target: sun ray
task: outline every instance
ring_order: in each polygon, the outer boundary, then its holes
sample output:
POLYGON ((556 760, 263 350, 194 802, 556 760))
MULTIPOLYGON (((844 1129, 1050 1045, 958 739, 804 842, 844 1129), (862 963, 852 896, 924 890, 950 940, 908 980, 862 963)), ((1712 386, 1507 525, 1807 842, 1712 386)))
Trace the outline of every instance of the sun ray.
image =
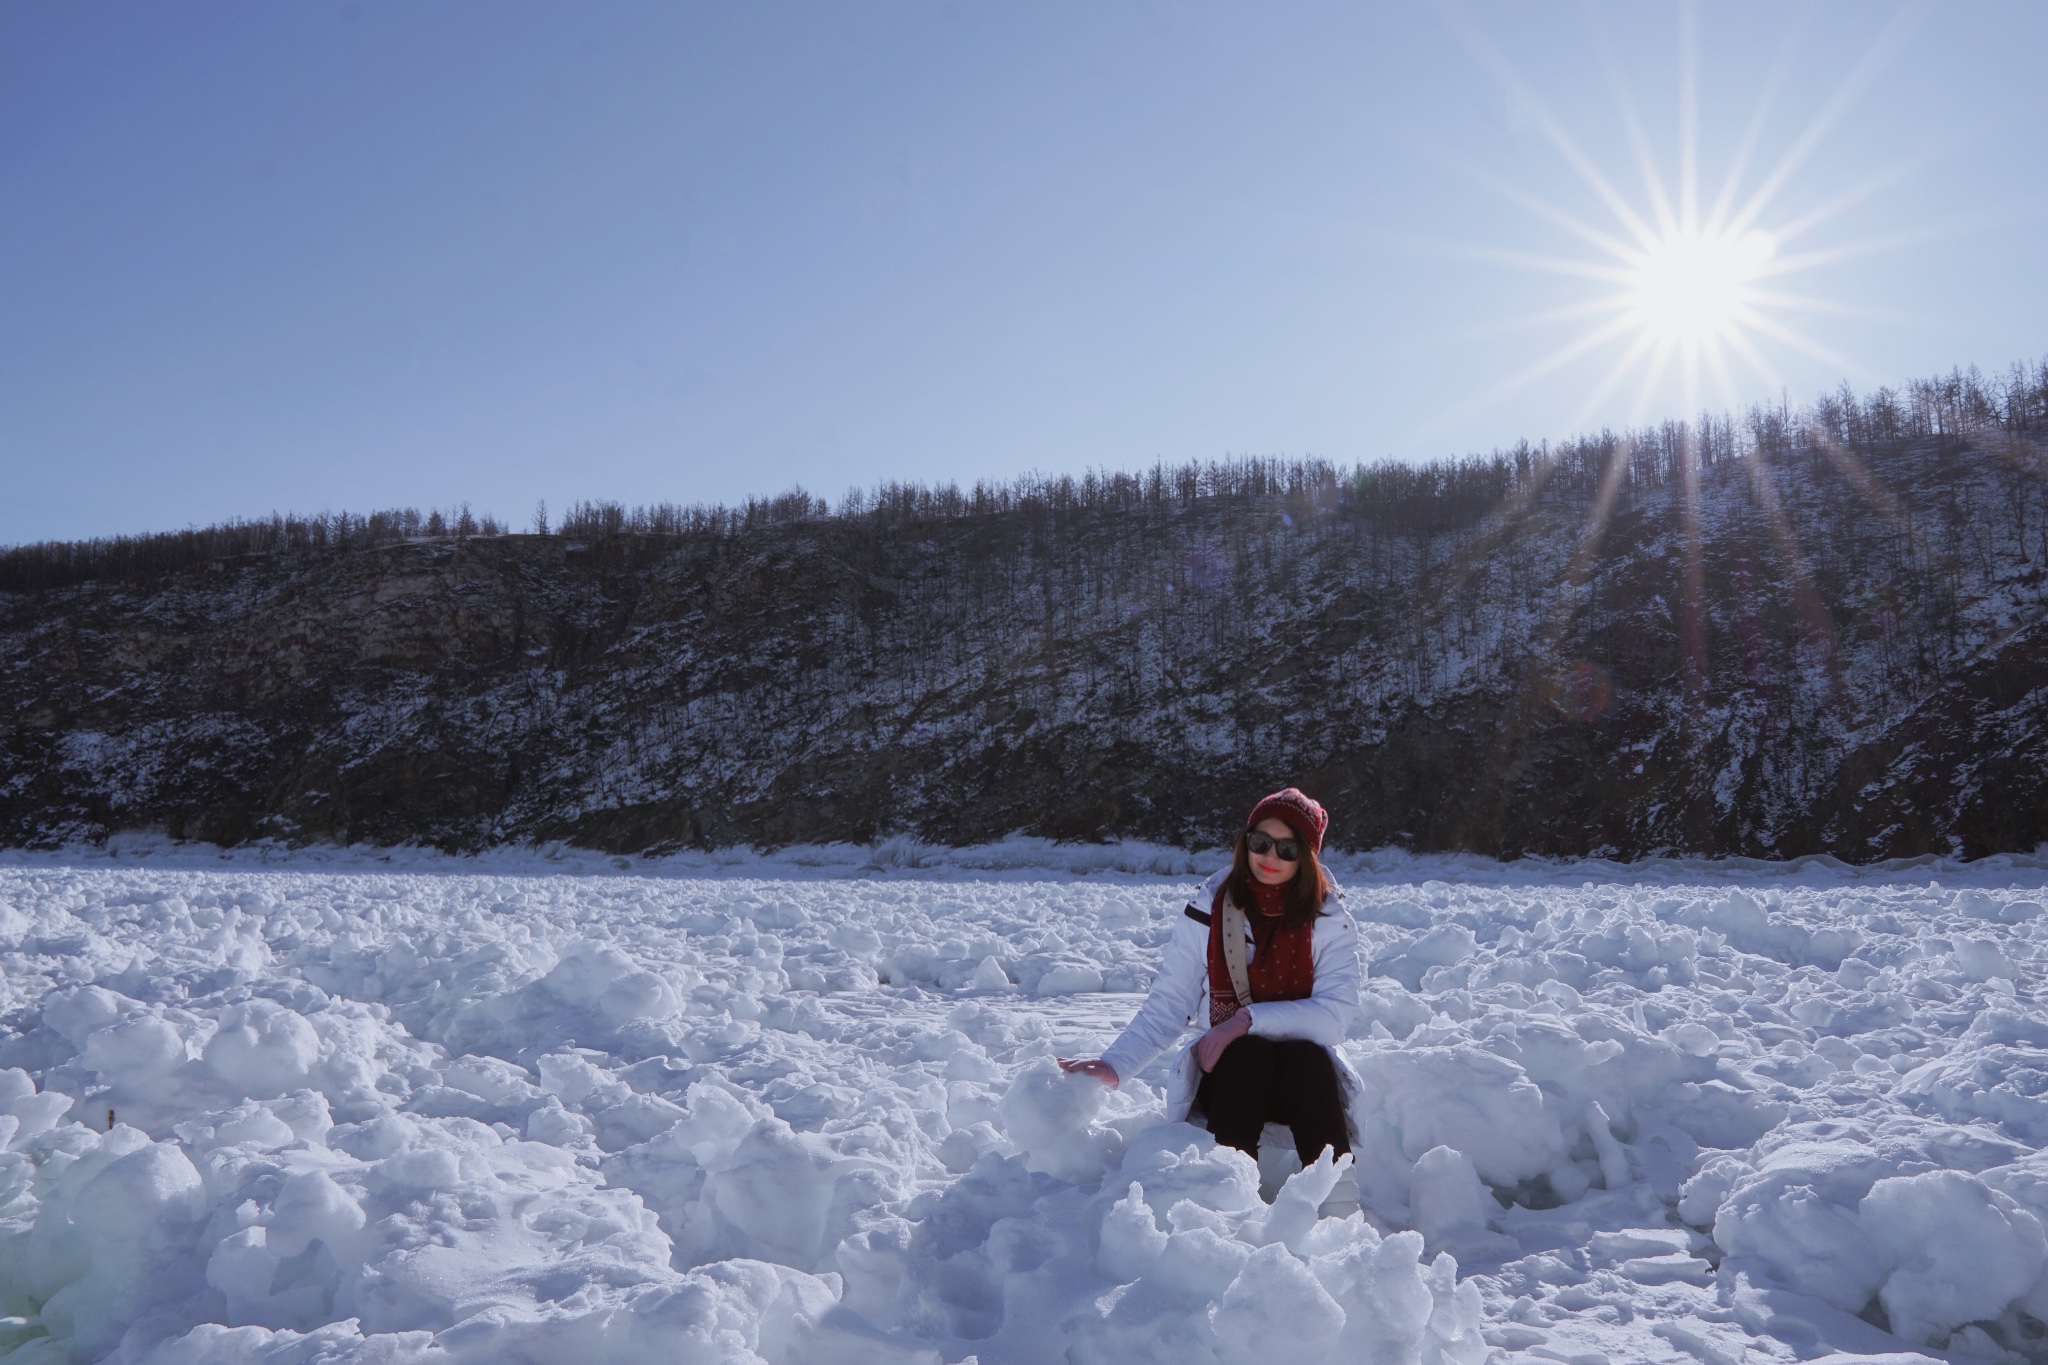
POLYGON ((1824 651, 1832 678, 1839 639, 1833 619, 1815 585, 1807 554, 1799 542, 1768 464, 1760 454, 1748 462, 1753 487, 1780 557, 1790 574, 1793 597, 1804 635, 1824 651))
POLYGON ((1871 384, 1880 382, 1879 378, 1849 358, 1789 327, 1753 310, 1744 309, 1740 319, 1754 329, 1765 332, 1784 344, 1822 363, 1850 373, 1860 382, 1871 384))
POLYGON ((1539 663, 1553 663, 1557 647, 1577 610, 1579 593, 1590 576, 1633 452, 1632 441, 1625 437, 1614 441, 1572 559, 1563 574, 1565 590, 1557 595, 1535 652, 1539 663))
POLYGON ((1714 206, 1708 216, 1703 230, 1712 234, 1723 231, 1743 178, 1760 142, 1778 92, 1789 76, 1800 37, 1805 26, 1807 10, 1794 10, 1791 24, 1744 133, 1733 153, 1714 206))
POLYGON ((1452 4, 1445 9, 1453 28, 1471 53, 1518 102, 1570 167, 1644 246, 1656 240, 1657 236, 1570 135, 1460 7, 1452 4))
POLYGON ((1908 315, 1894 310, 1880 309, 1809 295, 1754 288, 1750 290, 1751 301, 1782 310, 1871 321, 1903 322, 1909 320, 1908 315))
POLYGON ((1688 431, 1682 446, 1680 511, 1684 567, 1680 596, 1680 642, 1687 696, 1697 714, 1705 702, 1709 673, 1706 636, 1703 529, 1700 511, 1699 467, 1696 431, 1688 431))
POLYGON ((1680 141, 1679 189, 1680 197, 1680 231, 1695 236, 1698 228, 1698 189, 1697 11, 1694 0, 1681 0, 1679 11, 1680 40, 1679 119, 1680 141))
POLYGON ((1426 244, 1429 249, 1444 254, 1538 271, 1627 285, 1635 277, 1627 266, 1601 264, 1577 258, 1459 243, 1433 242, 1426 244))
POLYGON ((1916 161, 1898 163, 1819 205, 1775 230, 1773 234, 1780 244, 1788 243, 1853 207, 1869 199, 1883 189, 1900 182, 1922 168, 1925 158, 1916 161))
POLYGON ((1763 272, 1764 277, 1800 272, 1878 254, 1946 236, 1958 235, 1977 223, 1953 219, 1907 230, 1871 237, 1773 260, 1763 272))
POLYGON ((1646 368, 1644 380, 1632 409, 1628 425, 1639 426, 1646 420, 1652 398, 1670 365, 1672 357, 1676 350, 1676 343, 1666 339, 1660 339, 1654 355, 1646 368))
POLYGON ((1572 365, 1587 377, 1573 428, 1597 419, 1623 393, 1636 389, 1631 421, 1640 421, 1653 399, 1668 400, 1694 422, 1707 396, 1738 408, 1752 372, 1783 390, 1777 364, 1797 355, 1866 385, 1878 378, 1806 330, 1808 318, 1901 321, 1896 316, 1799 288, 1793 277, 1957 230, 1948 224, 1850 241, 1818 240, 1818 232, 1910 174, 1914 166, 1894 164, 1780 224, 1765 217, 1908 41, 1928 10, 1924 0, 1907 0, 1886 15, 1874 39, 1851 53, 1849 70, 1758 177, 1769 114, 1795 72, 1805 23, 1789 27, 1732 155, 1710 186, 1703 172, 1702 25, 1706 10, 1695 0, 1681 0, 1676 17, 1675 79, 1667 83, 1677 139, 1670 161, 1661 160, 1599 14, 1587 16, 1587 42, 1599 53, 1627 150, 1613 176, 1591 156, 1456 0, 1449 0, 1446 24, 1614 222, 1582 216, 1573 207, 1461 164, 1458 172, 1574 240, 1560 252, 1429 242, 1428 249, 1507 268, 1606 285, 1574 303, 1541 308, 1462 335, 1497 335, 1555 326, 1570 331, 1540 357, 1423 425, 1417 434, 1476 411, 1572 365))
POLYGON ((1484 392, 1475 403, 1475 407, 1486 405, 1527 384, 1554 372, 1629 329, 1633 321, 1624 315, 1562 347, 1484 392))
POLYGON ((1816 424, 1809 428, 1817 445, 1863 498, 1895 529, 1904 529, 1908 522, 1903 510, 1890 492, 1877 482, 1854 453, 1844 447, 1824 428, 1816 424))
POLYGON ((1761 352, 1738 330, 1731 333, 1729 340, 1731 348, 1750 365, 1769 387, 1780 389, 1784 387, 1783 377, 1761 352))
MULTIPOLYGON (((1905 180, 1971 144, 1982 133, 1980 128, 1953 134, 1922 146, 1917 153, 1900 159, 1855 186, 1828 200, 1778 228, 1774 234, 1781 244, 1795 239, 1872 197, 1882 190, 1905 180)), ((1947 224, 1926 231, 1925 236, 1901 239, 1896 245, 1978 225, 1982 220, 1952 220, 1947 224)), ((1996 126, 1999 120, 1989 120, 1986 126, 1996 126)))
POLYGON ((1636 251, 1635 247, 1552 204, 1458 159, 1443 154, 1442 164, 1476 184, 1497 194, 1598 249, 1618 258, 1626 258, 1636 251))
POLYGON ((1599 407, 1628 376, 1637 364, 1658 343, 1655 334, 1648 331, 1642 331, 1582 405, 1569 424, 1570 429, 1580 429, 1593 417, 1599 407))
POLYGON ((1709 370, 1714 376, 1720 392, 1724 409, 1732 409, 1739 405, 1737 394, 1726 364, 1726 359, 1721 350, 1721 336, 1709 336, 1702 346, 1706 353, 1709 370))
MULTIPOLYGON (((1490 771, 1507 772, 1530 727, 1541 698, 1556 702, 1556 676, 1567 670, 1559 648, 1578 610, 1583 587, 1592 574, 1622 479, 1626 474, 1633 446, 1625 436, 1611 447, 1593 503, 1570 561, 1550 599, 1531 656, 1529 681, 1534 685, 1496 731, 1490 771)), ((1498 784, 1489 784, 1489 790, 1499 790, 1498 784)))
POLYGON ((1445 567, 1446 575, 1438 580, 1443 586, 1438 589, 1439 597, 1455 597, 1483 564, 1489 562, 1494 548, 1507 538, 1531 510, 1555 469, 1553 462, 1539 461, 1534 464, 1530 477, 1513 490, 1484 520, 1479 534, 1454 553, 1445 567))
POLYGON ((1633 306, 1627 294, 1615 294, 1575 304, 1566 305, 1454 330, 1451 335, 1464 339, 1507 334, 1617 313, 1633 306))
POLYGON ((1668 236, 1678 231, 1678 222, 1640 117, 1622 79, 1619 61, 1605 28, 1596 21, 1594 12, 1589 11, 1587 17, 1607 80, 1655 217, 1662 232, 1668 236))
POLYGON ((1739 233, 1747 230, 1789 180, 1799 170, 1863 92, 1885 68, 1921 21, 1925 6, 1917 3, 1900 7, 1843 82, 1794 141, 1727 226, 1729 231, 1739 233))

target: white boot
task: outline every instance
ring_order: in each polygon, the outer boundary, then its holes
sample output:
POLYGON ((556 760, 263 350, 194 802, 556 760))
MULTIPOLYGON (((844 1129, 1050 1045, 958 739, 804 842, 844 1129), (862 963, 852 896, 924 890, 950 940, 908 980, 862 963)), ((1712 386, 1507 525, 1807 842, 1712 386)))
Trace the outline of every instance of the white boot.
POLYGON ((1318 1218, 1347 1218, 1358 1212, 1360 1207, 1358 1190, 1354 1168, 1347 1167, 1339 1176, 1329 1195, 1318 1208, 1318 1218))

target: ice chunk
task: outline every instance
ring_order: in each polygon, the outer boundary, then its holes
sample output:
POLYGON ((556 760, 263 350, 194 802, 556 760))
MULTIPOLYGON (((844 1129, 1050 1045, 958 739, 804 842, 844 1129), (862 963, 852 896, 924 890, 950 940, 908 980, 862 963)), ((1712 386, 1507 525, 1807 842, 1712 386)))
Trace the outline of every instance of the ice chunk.
POLYGON ((1423 1358, 1430 1365, 1482 1365, 1492 1353, 1483 1335, 1483 1304, 1478 1286, 1471 1281, 1457 1282, 1457 1262, 1447 1253, 1438 1253, 1424 1279, 1433 1300, 1423 1358))
POLYGON ((1671 1043, 1681 1051, 1697 1057, 1713 1056, 1722 1042, 1719 1035, 1703 1024, 1688 1020, 1665 1029, 1660 1036, 1671 1043))
POLYGON ((55 991, 45 998, 42 1013, 43 1023, 82 1051, 90 1034, 113 1023, 136 1005, 124 997, 98 986, 84 986, 55 991))
POLYGON ((1857 1204, 1876 1180, 1890 1173, 1890 1163, 1861 1142, 1838 1140, 1796 1143, 1771 1154, 1761 1171, 1738 1181, 1720 1207, 1713 1222, 1713 1238, 1728 1256, 1753 1258, 1762 1263, 1773 1281, 1855 1313, 1869 1303, 1891 1268, 1885 1254, 1874 1246, 1858 1215, 1857 1204))
POLYGON ((1968 978, 1974 981, 1987 981, 1998 976, 2012 981, 2020 976, 2020 971, 1994 940, 1983 938, 1967 938, 1956 941, 1954 953, 1958 966, 1968 978))
POLYGON ((674 985, 661 975, 642 968, 618 948, 609 944, 585 941, 571 944, 538 984, 541 990, 572 1009, 593 1012, 613 1024, 626 1024, 638 1020, 664 1018, 677 1012, 682 1001, 674 985))
POLYGON ((1040 1058, 1020 1070, 1000 1101, 1000 1114, 1005 1134, 1023 1150, 1030 1167, 1074 1183, 1086 1183, 1100 1178, 1125 1145, 1115 1129, 1096 1126, 1092 1121, 1104 1106, 1105 1086, 1090 1077, 1067 1075, 1051 1058, 1040 1058))
POLYGON ((1234 1213, 1259 1206, 1259 1169, 1245 1153, 1218 1145, 1207 1132, 1182 1123, 1149 1129, 1135 1141, 1118 1170, 1120 1174, 1140 1181, 1147 1201, 1156 1214, 1164 1215, 1183 1202, 1195 1207, 1234 1213))
POLYGON ((1902 1101, 1914 1103, 1957 1121, 1989 1120, 2003 1124, 2011 1133, 2035 1145, 2048 1145, 2048 1090, 2036 1079, 2048 1073, 2048 1048, 2000 1044, 1980 1046, 1966 1039, 1951 1052, 1907 1072, 1893 1093, 1902 1101))
POLYGON ((159 1017, 139 1016, 113 1023, 92 1032, 87 1038, 83 1057, 85 1064, 117 1082, 146 1083, 166 1077, 188 1059, 185 1039, 175 1027, 159 1017))
POLYGON ((1300 1260, 1279 1245, 1268 1245, 1250 1256, 1211 1314, 1222 1365, 1265 1365, 1276 1360, 1310 1362, 1322 1360, 1336 1341, 1347 1319, 1344 1311, 1300 1260))
POLYGON ((184 1334, 151 1347, 140 1359, 140 1365, 310 1365, 347 1362, 351 1365, 452 1365, 448 1352, 434 1344, 431 1331, 377 1334, 365 1339, 356 1320, 322 1325, 307 1333, 288 1330, 275 1331, 259 1326, 198 1325, 184 1334))
POLYGON ((1415 1227, 1431 1249, 1445 1248, 1466 1253, 1505 1248, 1512 1243, 1488 1228, 1489 1213, 1498 1207, 1481 1182, 1470 1158, 1449 1146, 1437 1146, 1418 1159, 1411 1175, 1410 1203, 1415 1227))
POLYGON ((1749 1162, 1738 1156, 1723 1153, 1712 1156, 1682 1185, 1678 1205, 1679 1216, 1696 1227, 1711 1226, 1723 1202, 1737 1183, 1754 1173, 1749 1162))
POLYGON ((314 1090, 297 1090, 277 1099, 262 1102, 262 1106, 291 1128, 295 1138, 310 1144, 321 1144, 333 1126, 329 1102, 325 1096, 314 1090))
POLYGON ((285 1178, 274 1203, 266 1242, 271 1253, 283 1259, 300 1254, 316 1238, 330 1249, 344 1254, 366 1222, 366 1214, 355 1196, 335 1182, 325 1170, 297 1170, 285 1178))
POLYGON ((189 1250, 206 1210, 206 1193, 199 1174, 176 1143, 152 1143, 143 1135, 123 1126, 108 1134, 96 1149, 68 1169, 39 1211, 34 1235, 40 1255, 29 1268, 37 1279, 29 1288, 43 1298, 41 1324, 76 1358, 97 1359, 113 1347, 133 1320, 160 1304, 178 1304, 200 1288, 199 1268, 189 1250))
MULTIPOLYGON (((18 1148, 29 1140, 52 1129, 74 1105, 72 1096, 52 1091, 37 1092, 32 1089, 24 1092, 10 1085, 10 1097, 0 1100, 0 1112, 14 1119, 17 1125, 6 1147, 18 1148)), ((26 1080, 26 1073, 17 1069, 11 1073, 0 1072, 0 1080, 15 1074, 26 1080)))
POLYGON ((1631 1165, 1627 1152, 1613 1134, 1609 1117, 1604 1107, 1597 1101, 1589 1101, 1586 1110, 1586 1127, 1595 1147, 1604 1185, 1609 1190, 1619 1190, 1632 1180, 1631 1165))
POLYGON ((1409 1365, 1420 1360, 1436 1301, 1418 1260, 1424 1247, 1421 1235, 1409 1230, 1382 1240, 1366 1236, 1337 1253, 1316 1258, 1313 1272, 1346 1314, 1346 1322, 1331 1350, 1331 1359, 1372 1365, 1409 1365))
POLYGON ((1299 1254, 1303 1250, 1308 1234, 1318 1222, 1320 1207, 1330 1196, 1338 1181, 1353 1166, 1351 1157, 1336 1158, 1327 1146, 1312 1164, 1289 1175, 1273 1203, 1262 1216, 1247 1221, 1239 1235, 1254 1245, 1281 1243, 1299 1254))
POLYGON ((548 1102, 530 1111, 526 1118, 524 1130, 526 1136, 533 1141, 566 1147, 583 1146, 593 1142, 597 1126, 587 1116, 565 1109, 558 1098, 551 1096, 548 1102))
POLYGON ((806 1270, 818 1266, 849 1228, 847 1224, 854 1211, 901 1195, 900 1180, 872 1159, 841 1156, 818 1134, 794 1132, 782 1119, 771 1117, 756 1122, 728 1158, 706 1178, 704 1198, 730 1230, 712 1248, 726 1255, 756 1256, 806 1270))
POLYGON ((1100 1233, 1097 1264, 1102 1273, 1114 1282, 1122 1283, 1137 1279, 1151 1269, 1167 1244, 1167 1234, 1159 1229, 1140 1185, 1133 1181, 1125 1194, 1106 1214, 1100 1233))
POLYGON ((498 1058, 464 1055, 449 1065, 444 1074, 444 1083, 495 1104, 523 1098, 535 1092, 525 1068, 498 1058))
POLYGON ((1468 927, 1453 924, 1436 926, 1419 936, 1399 951, 1385 954, 1373 960, 1371 968, 1375 974, 1394 978, 1410 991, 1420 990, 1424 978, 1432 969, 1451 966, 1464 961, 1477 948, 1476 937, 1468 927))
POLYGON ((201 1154, 220 1147, 250 1146, 260 1150, 275 1150, 299 1140, 292 1127, 270 1109, 258 1103, 248 1102, 230 1110, 211 1113, 175 1125, 174 1131, 190 1150, 201 1154))
POLYGON ((1016 987, 996 957, 989 955, 982 958, 962 989, 972 993, 996 993, 1014 991, 1016 987))
POLYGON ((18 1067, 0 1069, 0 1112, 12 1112, 7 1107, 16 1101, 36 1094, 36 1086, 33 1079, 25 1069, 18 1067))
POLYGON ((604 1108, 623 1101, 629 1093, 629 1087, 593 1064, 590 1060, 575 1052, 545 1054, 537 1060, 541 1088, 558 1097, 567 1105, 590 1105, 596 1108, 604 1108))
POLYGON ((1909 1342, 1926 1345, 1964 1323, 1996 1318, 2034 1283, 2048 1258, 2048 1238, 2036 1217, 2003 1192, 1964 1172, 1941 1170, 1877 1181, 1862 1201, 1860 1223, 1872 1243, 1894 1267, 1878 1292, 1894 1332, 1909 1342))
MULTIPOLYGON (((1252 1248, 1209 1227, 1189 1226, 1172 1231, 1149 1279, 1167 1291, 1195 1302, 1212 1302, 1228 1289, 1252 1254, 1252 1248)), ((1284 1249, 1274 1249, 1285 1256, 1284 1249)))
POLYGON ((224 1079, 252 1098, 271 1099, 307 1084, 311 1068, 319 1056, 320 1039, 306 1018, 272 1001, 259 998, 231 1008, 222 1016, 220 1028, 206 1045, 203 1058, 224 1079))
POLYGON ((1052 967, 1039 977, 1033 993, 1040 996, 1050 996, 1097 992, 1103 990, 1104 980, 1102 972, 1092 965, 1073 963, 1062 963, 1052 967))
POLYGON ((1361 1198, 1366 1207, 1404 1222, 1408 1170, 1414 1161, 1433 1148, 1446 1145, 1468 1156, 1481 1180, 1509 1188, 1556 1166, 1566 1156, 1566 1143, 1556 1115, 1545 1103, 1543 1093, 1513 1061, 1470 1044, 1373 1051, 1355 1062, 1365 1084, 1363 1103, 1353 1108, 1361 1126, 1356 1145, 1361 1198))
POLYGON ((650 971, 635 969, 607 983, 599 998, 598 1004, 606 1016, 621 1023, 639 1020, 663 1019, 680 1010, 680 998, 674 987, 664 978, 650 971))

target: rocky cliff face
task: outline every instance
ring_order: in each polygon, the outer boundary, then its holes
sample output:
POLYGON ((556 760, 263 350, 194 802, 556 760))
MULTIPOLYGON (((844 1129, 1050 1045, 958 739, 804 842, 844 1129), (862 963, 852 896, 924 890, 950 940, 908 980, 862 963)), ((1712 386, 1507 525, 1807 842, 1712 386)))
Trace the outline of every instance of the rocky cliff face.
POLYGON ((1378 498, 1363 477, 1262 494, 1169 488, 1122 505, 1040 506, 921 519, 870 513, 688 535, 482 536, 216 561, 153 577, 0 593, 0 842, 42 846, 144 827, 188 838, 419 842, 457 849, 555 839, 617 851, 917 836, 961 844, 1011 833, 1213 844, 1260 791, 1295 781, 1332 808, 1336 845, 1632 857, 1665 851, 1849 857, 2031 849, 2048 838, 2047 484, 2032 449, 1989 437, 1843 441, 1815 432, 1595 443, 1499 465, 1499 499, 1378 498))

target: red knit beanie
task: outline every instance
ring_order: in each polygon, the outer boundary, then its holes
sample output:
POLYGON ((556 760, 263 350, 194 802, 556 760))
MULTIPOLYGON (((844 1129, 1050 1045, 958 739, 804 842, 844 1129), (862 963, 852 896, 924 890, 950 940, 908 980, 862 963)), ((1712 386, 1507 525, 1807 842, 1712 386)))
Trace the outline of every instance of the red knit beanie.
POLYGON ((1246 828, 1251 829, 1264 819, 1277 818, 1289 825, 1308 845, 1311 851, 1319 855, 1329 816, 1321 805, 1295 787, 1288 787, 1263 798, 1256 804, 1247 820, 1246 828))

